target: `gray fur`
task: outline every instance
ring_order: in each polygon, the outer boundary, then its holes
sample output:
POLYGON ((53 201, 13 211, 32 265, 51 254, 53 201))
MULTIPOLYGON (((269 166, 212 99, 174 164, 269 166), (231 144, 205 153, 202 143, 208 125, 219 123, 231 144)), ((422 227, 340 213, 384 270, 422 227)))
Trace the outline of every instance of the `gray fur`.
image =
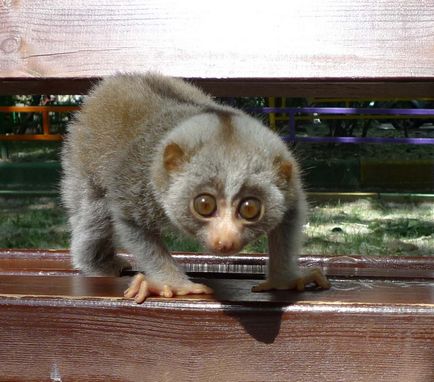
POLYGON ((63 151, 63 169, 62 192, 64 204, 67 208, 72 232, 71 251, 75 267, 89 274, 117 275, 127 264, 115 255, 115 236, 123 248, 135 255, 142 270, 153 279, 170 284, 183 283, 187 278, 174 262, 161 240, 161 231, 168 223, 206 244, 207 224, 193 216, 190 210, 191 198, 208 190, 231 203, 246 196, 257 196, 262 200, 265 210, 263 217, 256 223, 243 226, 242 239, 243 246, 263 233, 268 233, 270 254, 269 280, 293 279, 299 275, 296 261, 301 245, 301 232, 305 214, 305 199, 300 182, 297 165, 288 149, 278 136, 257 121, 238 110, 220 105, 196 88, 182 81, 154 74, 140 75, 118 75, 105 79, 93 89, 70 127, 63 151), (177 143, 189 157, 179 171, 169 172, 163 166, 163 149, 170 143, 177 143), (290 179, 281 179, 276 160, 289 161, 293 167, 290 179))

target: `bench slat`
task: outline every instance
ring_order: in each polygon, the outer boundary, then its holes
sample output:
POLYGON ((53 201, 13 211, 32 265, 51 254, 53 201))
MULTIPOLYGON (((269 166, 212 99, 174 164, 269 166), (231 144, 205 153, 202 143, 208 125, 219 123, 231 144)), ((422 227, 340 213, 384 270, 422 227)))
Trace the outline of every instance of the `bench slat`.
MULTIPOLYGON (((186 78, 210 94, 223 97, 274 96, 301 97, 313 97, 382 98, 393 98, 401 97, 407 99, 425 97, 434 97, 434 79, 428 78, 411 80, 399 79, 391 79, 387 81, 380 77, 367 80, 356 78, 343 80, 339 79, 322 80, 315 78, 300 80, 289 78, 282 78, 278 80, 264 78, 254 79, 230 79, 226 78, 218 79, 191 78, 186 78)), ((30 78, 0 78, 0 95, 17 94, 84 94, 88 92, 92 85, 99 81, 100 77, 84 79, 61 77, 63 78, 49 78, 45 77, 40 79, 30 78)))
MULTIPOLYGON (((218 279, 210 277, 205 279, 195 279, 201 282, 205 282, 215 290, 215 294, 211 296, 202 295, 194 296, 181 296, 175 299, 162 299, 172 304, 175 310, 177 302, 181 301, 200 302, 204 301, 211 303, 218 301, 236 303, 278 303, 287 306, 297 304, 301 306, 305 304, 331 305, 337 307, 348 305, 354 305, 359 306, 377 304, 383 307, 388 306, 390 311, 398 311, 404 307, 416 310, 422 306, 431 309, 434 315, 434 281, 399 281, 391 279, 359 279, 331 278, 333 288, 326 291, 319 291, 309 290, 302 293, 283 291, 277 291, 270 293, 252 293, 251 288, 259 282, 257 280, 233 279, 218 279)), ((114 301, 123 299, 123 292, 129 284, 131 277, 124 277, 44 276, 0 275, 0 298, 8 297, 61 298, 67 300, 84 299, 110 299, 114 301)), ((158 297, 149 300, 162 301, 158 297)))
MULTIPOLYGON (((396 280, 402 279, 429 280, 434 280, 434 257, 414 257, 410 256, 388 257, 366 256, 310 256, 299 257, 299 264, 304 267, 320 267, 330 276, 353 278, 388 278, 396 280)), ((218 277, 226 277, 230 276, 238 278, 245 277, 262 278, 266 270, 266 254, 243 254, 228 256, 221 256, 209 254, 176 252, 171 255, 193 276, 211 274, 218 277)), ((67 250, 0 249, 0 275, 73 275, 79 273, 72 268, 70 254, 67 250)), ((136 270, 134 258, 130 255, 124 253, 120 255, 126 258, 136 270)))
POLYGON ((129 381, 147 380, 188 381, 194 380, 219 381, 280 381, 284 380, 309 381, 364 381, 368 380, 395 381, 431 381, 434 344, 434 286, 388 283, 357 283, 359 289, 353 289, 355 282, 333 280, 334 289, 320 292, 257 294, 249 293, 253 280, 207 280, 217 290, 216 297, 195 296, 168 300, 152 298, 140 306, 118 297, 128 278, 121 279, 69 277, 57 278, 0 276, 0 313, 0 369, 3 380, 55 380, 56 376, 62 380, 129 381), (255 296, 253 301, 247 296, 255 296))
MULTIPOLYGON (((236 279, 237 274, 229 274, 227 278, 215 278, 212 274, 197 281, 209 284, 216 292, 211 296, 187 296, 170 299, 150 298, 141 306, 121 297, 131 277, 86 277, 70 273, 47 275, 55 269, 71 270, 70 259, 66 251, 1 250, 0 256, 0 372, 2 380, 8 380, 129 381, 147 380, 188 381, 195 380, 290 381, 364 381, 431 380, 434 349, 434 295, 433 262, 419 258, 387 259, 305 256, 300 261, 305 265, 330 265, 328 270, 336 272, 352 269, 352 277, 332 276, 333 288, 326 291, 252 293, 250 288, 259 281, 252 279, 236 279), (399 270, 424 273, 429 278, 399 280, 392 275, 399 270), (369 273, 388 268, 390 277, 369 277, 369 273), (46 270, 37 275, 19 274, 20 270, 46 270), (365 270, 365 277, 358 277, 358 272, 365 270)), ((177 253, 176 258, 184 264, 241 264, 264 266, 264 255, 237 256, 226 259, 213 256, 177 253)))
POLYGON ((101 77, 119 71, 136 71, 157 70, 165 74, 195 79, 206 89, 216 95, 381 96, 432 96, 434 92, 434 3, 417 0, 394 1, 380 0, 373 5, 369 0, 310 0, 289 3, 283 0, 268 4, 258 0, 251 1, 247 4, 224 0, 220 1, 218 6, 211 8, 207 2, 185 1, 128 1, 71 2, 66 0, 31 1, 3 1, 0 7, 2 22, 0 28, 0 93, 81 93, 87 90, 90 83, 101 77))

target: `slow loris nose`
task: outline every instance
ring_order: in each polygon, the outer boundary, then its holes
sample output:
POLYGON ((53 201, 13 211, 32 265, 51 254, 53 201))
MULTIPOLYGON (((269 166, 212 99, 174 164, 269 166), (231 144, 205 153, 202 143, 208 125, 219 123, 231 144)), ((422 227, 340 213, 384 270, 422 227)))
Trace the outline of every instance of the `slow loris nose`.
POLYGON ((235 253, 241 249, 241 235, 242 225, 233 218, 230 210, 228 207, 228 211, 221 211, 221 215, 213 219, 208 226, 208 233, 207 242, 210 249, 217 252, 224 253, 235 253))
POLYGON ((214 249, 222 253, 229 253, 233 252, 237 250, 238 246, 234 241, 229 238, 225 237, 220 239, 215 243, 213 245, 214 249))

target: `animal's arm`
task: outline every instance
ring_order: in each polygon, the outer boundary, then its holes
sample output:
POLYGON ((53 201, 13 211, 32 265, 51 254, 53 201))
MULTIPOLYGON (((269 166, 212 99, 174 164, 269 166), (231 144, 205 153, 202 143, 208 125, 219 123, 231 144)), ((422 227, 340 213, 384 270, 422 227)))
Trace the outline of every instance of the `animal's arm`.
POLYGON ((269 255, 268 273, 266 281, 254 287, 252 291, 257 292, 277 289, 279 290, 296 289, 302 292, 307 284, 315 283, 320 287, 324 289, 329 289, 330 285, 327 279, 319 269, 311 269, 304 271, 300 270, 297 262, 302 244, 302 227, 304 219, 303 203, 298 203, 295 207, 288 209, 281 223, 276 226, 268 235, 269 255))
POLYGON ((125 292, 125 297, 130 298, 134 298, 136 302, 140 303, 144 301, 148 296, 153 295, 165 297, 171 297, 177 295, 212 293, 212 290, 203 284, 197 284, 190 281, 185 273, 181 270, 167 250, 158 235, 151 233, 131 222, 123 221, 119 221, 117 226, 123 245, 129 252, 134 254, 138 261, 140 270, 145 274, 139 274, 134 278, 129 287, 125 292))

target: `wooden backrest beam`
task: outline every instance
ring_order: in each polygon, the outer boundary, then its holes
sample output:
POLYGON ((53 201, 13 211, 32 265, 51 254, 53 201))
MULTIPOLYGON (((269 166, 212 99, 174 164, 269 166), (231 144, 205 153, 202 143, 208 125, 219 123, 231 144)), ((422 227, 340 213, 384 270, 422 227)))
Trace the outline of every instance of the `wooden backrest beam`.
MULTIPOLYGON (((311 97, 380 98, 421 98, 434 96, 434 79, 428 78, 420 79, 377 79, 373 80, 355 79, 346 80, 338 79, 298 79, 282 78, 278 79, 260 78, 254 79, 232 78, 219 79, 213 78, 197 78, 189 77, 188 80, 214 96, 227 97, 270 96, 305 97, 311 97)), ((0 79, 0 95, 29 94, 86 94, 93 84, 97 83, 101 78, 14 78, 0 79)))
POLYGON ((139 71, 156 70, 169 75, 192 79, 213 95, 253 96, 258 95, 375 97, 428 97, 434 94, 434 2, 415 0, 392 1, 388 0, 370 1, 331 0, 277 1, 269 4, 259 0, 254 0, 247 3, 223 0, 211 8, 207 2, 162 0, 157 2, 123 0, 90 2, 11 0, 0 2, 0 94, 84 93, 99 78, 120 71, 139 71))

